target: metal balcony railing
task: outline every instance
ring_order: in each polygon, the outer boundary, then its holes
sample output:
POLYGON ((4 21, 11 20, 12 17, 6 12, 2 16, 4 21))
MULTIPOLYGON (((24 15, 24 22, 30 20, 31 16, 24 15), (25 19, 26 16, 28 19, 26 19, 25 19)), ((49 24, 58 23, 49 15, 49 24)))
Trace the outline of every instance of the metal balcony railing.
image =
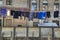
POLYGON ((60 38, 60 36, 59 36, 60 34, 59 33, 60 33, 60 27, 47 27, 47 26, 41 26, 41 27, 4 27, 2 28, 2 40, 3 38, 7 38, 7 39, 10 38, 10 40, 12 39, 12 40, 37 40, 38 39, 38 40, 44 40, 45 39, 45 40, 56 40, 60 38), (4 35, 3 33, 5 33, 4 35), (7 34, 5 35, 5 34, 7 34), (7 36, 9 36, 7 37, 7 36))

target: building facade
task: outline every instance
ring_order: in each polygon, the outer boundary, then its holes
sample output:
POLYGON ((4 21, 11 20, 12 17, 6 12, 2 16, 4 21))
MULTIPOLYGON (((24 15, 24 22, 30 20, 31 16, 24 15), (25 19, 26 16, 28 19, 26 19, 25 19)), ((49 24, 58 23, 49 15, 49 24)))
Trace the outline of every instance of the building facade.
POLYGON ((47 21, 50 22, 56 22, 59 26, 60 24, 59 25, 60 21, 60 10, 59 12, 60 8, 59 5, 60 7, 60 1, 59 3, 60 0, 16 0, 18 1, 14 0, 0 0, 0 7, 5 7, 7 9, 7 15, 8 15, 12 16, 8 13, 10 11, 13 10, 18 10, 18 11, 22 10, 26 11, 27 10, 36 12, 41 11, 45 11, 49 13, 47 15, 49 16, 50 15, 49 19, 47 16, 47 21), (25 8, 25 9, 24 10, 24 8, 25 8), (50 21, 50 19, 51 19, 51 20, 50 21), (9 10, 9 11, 8 11, 8 10, 9 10))
MULTIPOLYGON (((29 21, 29 12, 34 11, 35 13, 34 15, 36 15, 36 12, 39 12, 39 11, 46 11, 47 12, 47 15, 46 15, 46 20, 45 20, 46 22, 54 22, 57 23, 59 27, 60 26, 60 0, 0 0, 0 15, 1 17, 0 17, 1 20, 0 21, 1 26, 3 26, 2 31, 3 32, 8 35, 10 34, 10 36, 3 35, 4 37, 3 38, 4 40, 12 40, 13 38, 11 32, 13 32, 13 28, 12 28, 13 26, 17 26, 18 28, 16 28, 17 31, 16 32, 18 33, 16 35, 18 36, 16 37, 17 38, 16 40, 18 39, 18 40, 24 40, 25 38, 24 37, 20 39, 21 35, 18 35, 19 34, 19 31, 21 31, 22 30, 23 33, 27 31, 25 31, 26 30, 26 28, 19 28, 20 27, 22 26, 22 27, 25 27, 26 25, 31 27, 33 26, 33 27, 37 27, 37 25, 34 24, 34 23, 38 23, 38 20, 36 16, 33 18, 33 21, 29 21), (1 16, 2 13, 1 12, 2 9, 6 8, 6 13, 4 12, 4 10, 3 10, 3 13, 5 13, 6 14, 1 16), (14 16, 15 16, 15 14, 18 15, 19 14, 19 16, 15 18, 14 16), (21 15, 21 14, 23 14, 23 12, 26 14, 25 16, 21 15), (9 33, 7 32, 8 29, 9 33), (10 28, 8 28, 9 26, 10 28), (21 12, 22 11, 22 13, 21 12), (16 13, 14 14, 14 13, 16 13), (20 30, 18 31, 18 30, 20 30), (21 13, 21 14, 20 14, 21 13), (6 27, 6 28, 5 28, 6 27), (22 29, 23 29, 23 30, 22 29), (6 31, 6 32, 5 32, 6 31), (5 38, 6 37, 6 38, 5 38)), ((30 37, 35 33, 37 33, 37 36, 38 36, 38 32, 39 32, 38 28, 33 28, 32 29, 30 28, 29 31, 32 33, 30 34, 31 36, 30 37), (33 30, 32 32, 31 30, 33 30), (35 32, 33 33, 33 31, 35 32)), ((26 34, 25 35, 21 33, 24 36, 26 37, 26 34)), ((35 40, 38 39, 38 37, 34 39, 35 40)), ((33 40, 32 38, 28 38, 33 40)), ((51 30, 49 32, 51 32, 51 30)), ((48 29, 47 29, 48 30, 48 29)), ((36 35, 35 35, 36 36, 36 35)), ((47 36, 48 37, 48 36, 47 36)))
MULTIPOLYGON (((11 15, 11 10, 18 11, 23 11, 28 12, 32 11, 36 12, 41 11, 46 11, 47 12, 47 16, 46 21, 49 22, 56 22, 59 26, 60 24, 60 6, 59 8, 60 4, 60 1, 59 3, 60 0, 17 0, 18 1, 14 0, 0 0, 0 10, 2 8, 6 8, 7 12, 6 11, 6 16, 10 17, 11 15), (51 20, 50 21, 50 19, 51 19, 51 20)), ((37 18, 34 18, 33 21, 35 21, 36 20, 37 22, 37 18)), ((36 15, 36 14, 35 13, 35 15, 36 15)), ((19 19, 19 18, 18 17, 18 19, 19 19)), ((26 21, 25 20, 25 22, 26 22, 26 21)), ((5 22, 4 21, 4 23, 5 23, 5 22)), ((12 23, 13 23, 13 22, 12 21, 12 23)), ((19 24, 19 23, 18 22, 18 24, 19 24)))

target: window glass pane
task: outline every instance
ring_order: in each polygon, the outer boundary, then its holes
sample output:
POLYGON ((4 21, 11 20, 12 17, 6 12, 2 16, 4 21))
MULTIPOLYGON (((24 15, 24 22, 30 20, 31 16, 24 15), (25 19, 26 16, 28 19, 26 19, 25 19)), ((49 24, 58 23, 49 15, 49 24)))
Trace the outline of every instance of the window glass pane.
POLYGON ((48 0, 44 0, 42 1, 46 1, 48 0))
POLYGON ((37 4, 36 0, 31 0, 31 10, 33 10, 33 11, 37 9, 37 4))
POLYGON ((47 11, 48 7, 48 3, 47 0, 43 0, 43 11, 47 11))
POLYGON ((59 9, 59 3, 54 3, 54 11, 58 11, 59 9))
POLYGON ((4 3, 2 2, 4 1, 0 0, 0 6, 4 3))
POLYGON ((43 5, 43 11, 47 11, 48 6, 47 5, 43 5))
POLYGON ((6 5, 11 5, 12 4, 12 0, 6 0, 6 5))
POLYGON ((43 3, 48 3, 47 0, 43 0, 43 3))

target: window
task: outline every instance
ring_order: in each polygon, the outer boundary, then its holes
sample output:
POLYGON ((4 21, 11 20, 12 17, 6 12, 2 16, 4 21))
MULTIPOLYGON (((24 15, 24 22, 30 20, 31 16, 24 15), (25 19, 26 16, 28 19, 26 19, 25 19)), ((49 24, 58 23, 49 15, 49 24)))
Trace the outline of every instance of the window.
POLYGON ((54 3, 54 11, 58 11, 59 9, 59 3, 54 3))
POLYGON ((48 1, 47 0, 43 0, 43 3, 48 3, 48 1))
POLYGON ((4 4, 3 3, 3 0, 0 0, 0 5, 4 4))
POLYGON ((43 0, 43 11, 47 11, 48 7, 48 3, 47 0, 43 0))
POLYGON ((57 18, 59 15, 59 11, 54 11, 54 18, 57 18))
POLYGON ((37 9, 37 4, 36 0, 31 0, 31 10, 33 10, 33 11, 37 9))
POLYGON ((46 1, 48 0, 44 0, 42 1, 46 1))
POLYGON ((6 0, 6 5, 11 5, 12 4, 12 0, 6 0))
POLYGON ((47 5, 43 5, 43 11, 47 11, 48 6, 47 5))

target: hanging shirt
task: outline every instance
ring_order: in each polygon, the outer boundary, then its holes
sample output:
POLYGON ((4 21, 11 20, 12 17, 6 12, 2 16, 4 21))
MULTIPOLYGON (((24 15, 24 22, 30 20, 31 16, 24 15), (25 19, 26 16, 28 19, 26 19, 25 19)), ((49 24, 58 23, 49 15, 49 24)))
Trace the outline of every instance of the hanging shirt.
POLYGON ((59 11, 55 11, 54 14, 54 18, 58 17, 59 15, 59 11))
POLYGON ((18 18, 18 11, 15 11, 13 17, 14 18, 18 18))
POLYGON ((2 15, 5 15, 7 11, 6 12, 6 8, 2 8, 1 11, 2 15))
POLYGON ((18 16, 21 16, 21 11, 18 11, 18 16))
POLYGON ((37 18, 37 12, 34 12, 34 18, 37 18))
POLYGON ((50 12, 47 12, 46 18, 47 16, 47 18, 51 17, 50 12))
POLYGON ((43 19, 44 18, 45 20, 46 16, 46 12, 37 12, 37 18, 39 19, 43 19))
POLYGON ((34 12, 30 12, 29 17, 30 20, 33 20, 33 16, 34 12))
POLYGON ((25 17, 28 17, 29 19, 29 12, 25 12, 25 17))
POLYGON ((11 12, 11 16, 13 16, 14 11, 12 9, 11 12))
POLYGON ((21 11, 21 16, 24 16, 24 11, 21 11))

